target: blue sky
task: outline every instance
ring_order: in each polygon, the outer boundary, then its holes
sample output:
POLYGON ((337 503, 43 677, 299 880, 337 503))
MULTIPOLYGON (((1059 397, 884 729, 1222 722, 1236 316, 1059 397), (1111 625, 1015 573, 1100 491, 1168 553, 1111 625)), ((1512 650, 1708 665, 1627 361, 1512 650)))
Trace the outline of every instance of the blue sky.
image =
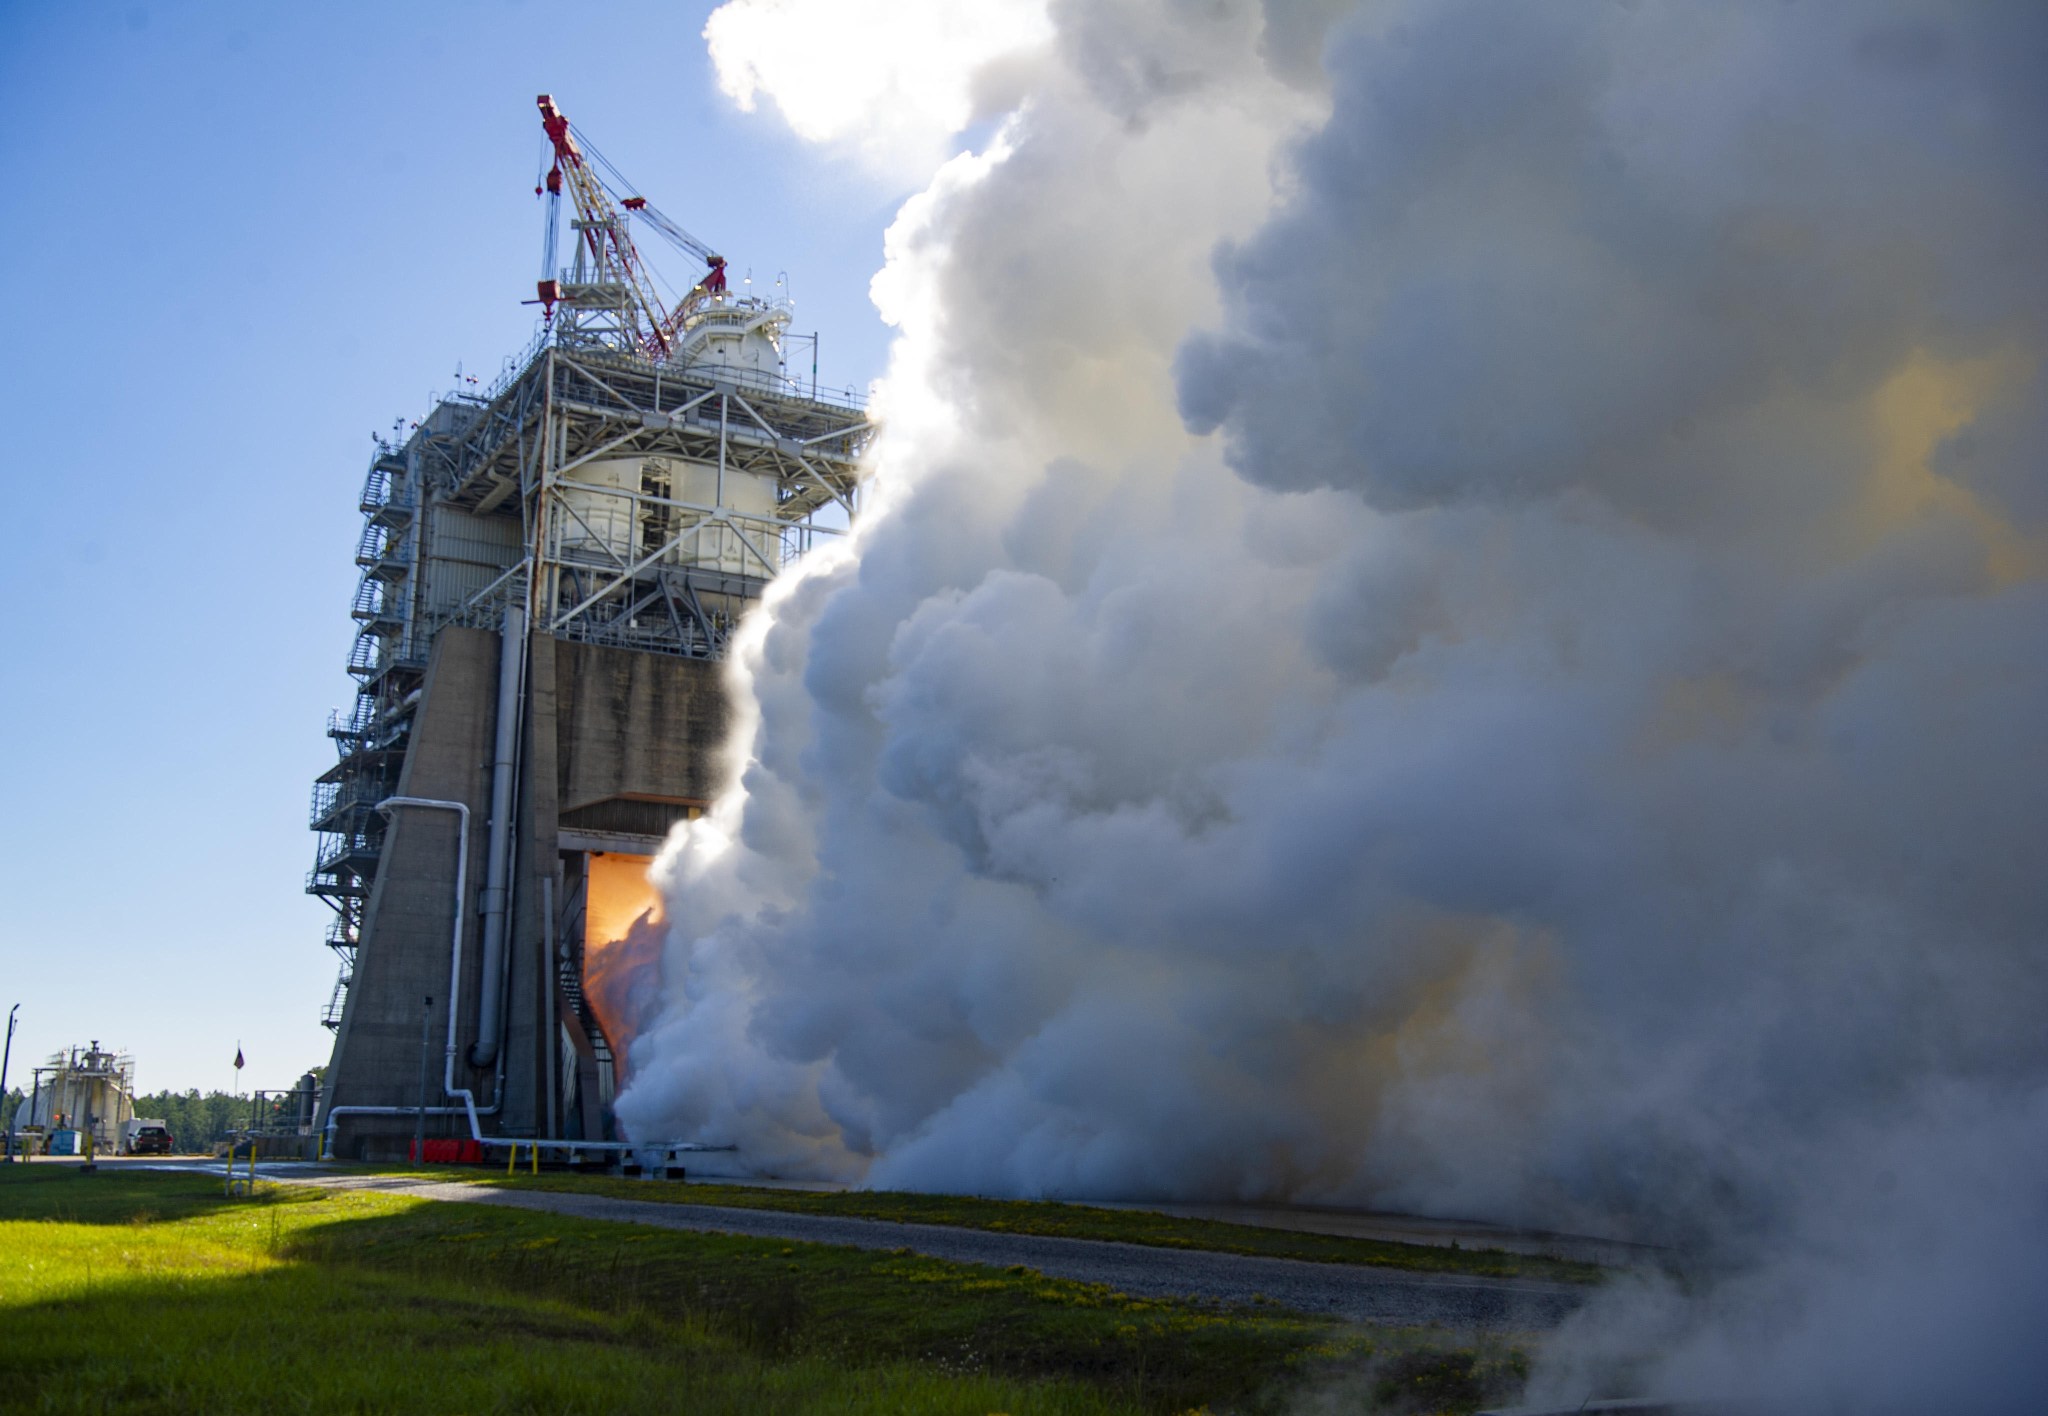
POLYGON ((741 114, 719 93, 699 35, 712 4, 545 7, 535 4, 312 7, 124 3, 0 9, 0 169, 12 331, 0 352, 8 432, 0 458, 15 545, 0 571, 9 614, 0 674, 6 826, 0 858, 0 1009, 22 1003, 10 1083, 47 1052, 94 1038, 135 1052, 141 1088, 227 1086, 238 1040, 249 1058, 244 1087, 285 1086, 330 1046, 317 1017, 334 979, 323 904, 301 893, 313 846, 305 817, 311 780, 331 759, 324 714, 346 700, 357 495, 375 430, 420 414, 461 368, 489 379, 532 335, 540 237, 538 92, 547 91, 660 208, 763 280, 789 272, 801 330, 821 329, 825 381, 860 384, 879 374, 887 340, 865 293, 900 192, 792 137, 769 113, 741 114))

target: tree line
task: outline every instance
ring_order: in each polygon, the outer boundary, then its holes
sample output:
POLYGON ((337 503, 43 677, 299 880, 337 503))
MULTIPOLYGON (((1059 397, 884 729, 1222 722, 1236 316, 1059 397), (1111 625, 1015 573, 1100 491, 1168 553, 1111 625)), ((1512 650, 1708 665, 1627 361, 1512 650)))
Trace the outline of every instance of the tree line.
MULTIPOLYGON (((194 1088, 184 1092, 162 1091, 133 1097, 134 1116, 164 1122, 179 1152, 206 1153, 217 1143, 261 1120, 256 1113, 256 1102, 248 1095, 237 1096, 217 1091, 203 1094, 194 1088)), ((11 1130, 17 1113, 27 1106, 24 1091, 11 1087, 0 1101, 0 1131, 11 1130)), ((289 1095, 276 1108, 267 1097, 263 1109, 278 1111, 277 1122, 288 1126, 293 1119, 289 1095)))
MULTIPOLYGON (((292 1129, 298 1120, 296 1093, 266 1096, 259 1115, 258 1103, 249 1095, 237 1096, 215 1091, 203 1095, 195 1088, 182 1093, 166 1091, 135 1096, 133 1104, 135 1117, 164 1121, 179 1152, 209 1152, 214 1144, 248 1128, 292 1129)), ((326 1069, 315 1068, 316 1075, 326 1069)))
POLYGON ((161 1119, 171 1133, 177 1150, 187 1152, 208 1152, 213 1144, 248 1124, 253 1104, 251 1098, 214 1091, 202 1095, 195 1087, 182 1093, 167 1091, 139 1095, 134 1098, 134 1115, 141 1118, 161 1119))

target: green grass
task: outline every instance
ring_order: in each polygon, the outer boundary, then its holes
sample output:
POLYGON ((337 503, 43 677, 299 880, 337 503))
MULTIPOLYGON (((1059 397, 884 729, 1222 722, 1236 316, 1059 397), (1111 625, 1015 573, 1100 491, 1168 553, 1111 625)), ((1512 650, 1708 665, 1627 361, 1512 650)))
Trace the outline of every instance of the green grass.
POLYGON ((1447 1346, 1440 1335, 1344 1328, 1267 1306, 1244 1311, 1141 1299, 1020 1269, 992 1270, 915 1256, 655 1229, 379 1194, 262 1186, 254 1199, 226 1200, 212 1176, 49 1167, 0 1171, 0 1410, 91 1411, 598 1412, 624 1409, 702 1413, 917 1412, 1052 1416, 1284 1410, 1307 1388, 1357 1390, 1345 1410, 1464 1410, 1518 1384, 1519 1353, 1447 1346))
POLYGON ((1585 1284, 1599 1283, 1607 1272, 1596 1264, 1482 1248, 1447 1247, 1315 1234, 1175 1216, 1152 1211, 1116 1209, 1061 1202, 1017 1201, 882 1191, 806 1192, 712 1183, 653 1182, 555 1172, 505 1174, 494 1169, 444 1168, 431 1176, 439 1181, 465 1179, 498 1186, 599 1194, 612 1197, 933 1224, 1019 1234, 1117 1241, 1187 1249, 1497 1277, 1516 1277, 1585 1284))

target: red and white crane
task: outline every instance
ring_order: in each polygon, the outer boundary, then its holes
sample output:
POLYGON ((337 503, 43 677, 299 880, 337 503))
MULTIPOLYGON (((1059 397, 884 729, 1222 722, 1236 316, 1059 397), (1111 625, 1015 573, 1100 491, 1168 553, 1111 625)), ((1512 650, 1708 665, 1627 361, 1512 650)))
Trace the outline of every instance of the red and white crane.
POLYGON ((549 94, 536 99, 545 132, 553 148, 553 163, 542 184, 549 205, 544 270, 538 289, 546 320, 552 321, 556 304, 616 310, 620 333, 635 352, 657 363, 670 359, 685 320, 703 299, 726 293, 725 259, 653 207, 624 178, 563 115, 549 94), (670 309, 660 293, 656 277, 633 241, 628 222, 633 218, 648 226, 675 247, 707 264, 706 275, 670 309), (566 186, 576 213, 572 226, 587 258, 586 279, 564 281, 555 261, 560 197, 566 186))

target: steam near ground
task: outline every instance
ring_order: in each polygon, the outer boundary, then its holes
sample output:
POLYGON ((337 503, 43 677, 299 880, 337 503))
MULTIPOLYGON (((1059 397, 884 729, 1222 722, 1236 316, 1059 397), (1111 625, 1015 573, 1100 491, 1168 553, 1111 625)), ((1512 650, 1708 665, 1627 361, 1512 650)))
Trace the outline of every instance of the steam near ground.
POLYGON ((638 1041, 621 1113, 636 1134, 732 1139, 759 1165, 889 1186, 1057 1196, 1293 1197, 1596 1230, 1689 1246, 1729 1276, 1701 1297, 1626 1287, 1598 1301, 1547 1358, 1538 1392, 1581 1398, 1611 1349, 1657 1346, 1667 1390, 1776 1389, 1802 1408, 2034 1410, 2048 1387, 2048 1189, 2048 875, 2048 584, 2047 13, 2007 4, 1088 3, 992 6, 986 26, 920 26, 916 7, 878 6, 851 38, 807 21, 840 0, 734 0, 706 31, 734 95, 774 101, 803 135, 895 173, 976 120, 987 137, 937 168, 896 219, 874 297, 898 328, 869 512, 848 546, 780 582, 744 636, 733 790, 660 863, 671 919, 660 1016, 638 1041), (833 62, 869 76, 834 90, 833 62))

